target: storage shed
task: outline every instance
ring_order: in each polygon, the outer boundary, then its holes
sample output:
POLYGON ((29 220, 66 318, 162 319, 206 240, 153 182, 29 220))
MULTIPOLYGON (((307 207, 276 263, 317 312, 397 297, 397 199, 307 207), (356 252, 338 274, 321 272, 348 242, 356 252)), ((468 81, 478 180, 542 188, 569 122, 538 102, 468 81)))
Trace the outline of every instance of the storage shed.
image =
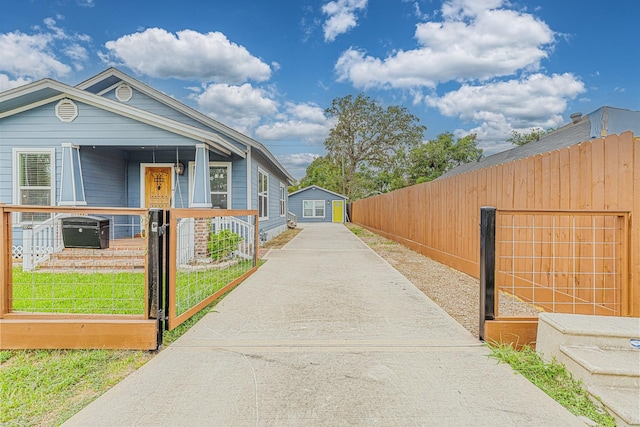
POLYGON ((346 214, 346 203, 347 197, 343 195, 327 190, 318 186, 313 185, 291 193, 288 197, 289 210, 298 216, 298 223, 311 222, 329 222, 342 223, 347 219, 346 214))

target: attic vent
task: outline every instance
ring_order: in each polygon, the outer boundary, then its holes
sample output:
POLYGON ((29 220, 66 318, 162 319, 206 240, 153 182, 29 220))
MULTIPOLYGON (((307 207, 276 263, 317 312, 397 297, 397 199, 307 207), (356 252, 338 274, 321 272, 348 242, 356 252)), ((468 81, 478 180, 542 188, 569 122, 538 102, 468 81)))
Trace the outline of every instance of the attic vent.
POLYGON ((78 115, 78 109, 75 103, 68 99, 64 99, 59 101, 55 108, 55 113, 59 120, 63 122, 72 122, 78 115))
POLYGON ((133 92, 131 88, 131 87, 126 84, 121 84, 116 88, 115 93, 117 99, 122 102, 126 102, 130 100, 132 97, 133 92))
POLYGON ((570 115, 570 119, 571 119, 573 124, 575 124, 581 121, 582 117, 582 113, 578 112, 570 115))

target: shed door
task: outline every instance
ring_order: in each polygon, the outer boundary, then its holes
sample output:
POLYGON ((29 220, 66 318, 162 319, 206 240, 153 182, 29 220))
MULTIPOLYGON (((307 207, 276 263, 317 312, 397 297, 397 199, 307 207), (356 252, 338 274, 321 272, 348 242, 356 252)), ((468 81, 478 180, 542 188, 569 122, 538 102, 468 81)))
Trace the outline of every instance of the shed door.
POLYGON ((336 223, 340 223, 344 222, 344 202, 341 200, 333 200, 332 203, 332 222, 336 223))
POLYGON ((171 207, 172 171, 170 167, 147 167, 145 170, 145 207, 167 209, 171 207))

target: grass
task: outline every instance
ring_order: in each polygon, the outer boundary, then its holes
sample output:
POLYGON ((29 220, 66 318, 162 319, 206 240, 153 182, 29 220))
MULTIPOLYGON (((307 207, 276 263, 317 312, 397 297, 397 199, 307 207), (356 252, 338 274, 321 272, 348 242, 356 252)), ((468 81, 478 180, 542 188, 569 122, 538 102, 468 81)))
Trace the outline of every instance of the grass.
MULTIPOLYGON (((0 352, 0 426, 46 426, 59 425, 118 382, 152 358, 154 353, 141 351, 103 350, 12 350, 0 352)), ((25 272, 16 267, 13 271, 13 306, 16 311, 59 313, 79 313, 142 314, 144 307, 144 273, 58 273, 25 272)), ((177 293, 183 304, 192 303, 184 311, 202 300, 252 268, 252 261, 242 261, 226 269, 184 273, 179 275, 177 293)), ((164 333, 163 346, 173 342, 214 307, 219 299, 175 329, 164 333)))
MULTIPOLYGON (((155 353, 142 351, 102 350, 10 350, 0 352, 0 425, 4 427, 33 426, 56 426, 61 424, 110 388, 151 359, 155 353)), ((221 297, 175 329, 164 333, 163 346, 167 346, 176 340, 205 315, 223 298, 221 297)))
POLYGON ((245 260, 224 269, 211 269, 203 271, 181 272, 177 273, 176 296, 176 313, 180 315, 222 288, 229 283, 241 276, 253 267, 253 260, 245 260))
POLYGON ((504 363, 508 363, 514 370, 522 375, 576 416, 582 416, 590 419, 600 426, 607 426, 616 427, 615 419, 608 414, 603 408, 591 399, 588 393, 582 386, 581 382, 575 380, 570 373, 566 371, 564 365, 559 364, 554 361, 550 364, 543 362, 534 349, 529 346, 525 346, 517 352, 511 345, 490 345, 491 352, 490 356, 504 363))
POLYGON ((13 269, 13 310, 20 311, 54 313, 116 314, 143 314, 144 308, 144 299, 145 277, 144 273, 119 272, 98 273, 100 272, 85 273, 71 272, 67 273, 55 272, 25 272, 19 267, 13 269))

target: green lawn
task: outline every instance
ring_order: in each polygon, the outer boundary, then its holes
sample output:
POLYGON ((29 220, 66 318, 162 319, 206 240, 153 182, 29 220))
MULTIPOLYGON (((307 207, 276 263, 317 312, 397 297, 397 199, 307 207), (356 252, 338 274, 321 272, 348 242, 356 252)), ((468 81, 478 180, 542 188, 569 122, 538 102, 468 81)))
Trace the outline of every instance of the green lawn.
MULTIPOLYGON (((117 314, 140 315, 144 314, 145 273, 117 272, 93 272, 89 273, 67 272, 24 272, 19 268, 13 268, 13 310, 38 313, 54 313, 117 314)), ((252 260, 244 260, 225 268, 200 271, 180 272, 177 276, 176 295, 177 313, 182 314, 252 268, 253 264, 252 260)))
POLYGON ((53 313, 117 314, 142 315, 144 310, 144 300, 145 278, 144 273, 118 272, 98 273, 56 272, 24 272, 19 268, 13 268, 13 311, 19 311, 53 313))

